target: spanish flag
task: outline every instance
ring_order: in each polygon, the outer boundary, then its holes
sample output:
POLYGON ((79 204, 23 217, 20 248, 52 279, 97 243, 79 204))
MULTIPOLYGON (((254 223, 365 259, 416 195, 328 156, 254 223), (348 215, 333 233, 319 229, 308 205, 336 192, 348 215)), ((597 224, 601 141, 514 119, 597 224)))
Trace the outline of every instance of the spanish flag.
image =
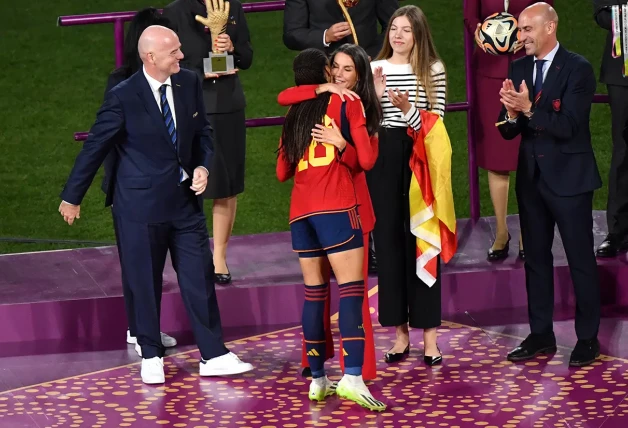
POLYGON ((438 114, 420 110, 422 128, 418 132, 409 126, 408 134, 414 141, 410 164, 412 174, 409 192, 410 204, 410 229, 416 237, 416 275, 430 287, 436 282, 438 254, 445 263, 450 261, 457 249, 456 220, 451 179, 451 159, 452 151, 450 141, 442 119, 438 114))

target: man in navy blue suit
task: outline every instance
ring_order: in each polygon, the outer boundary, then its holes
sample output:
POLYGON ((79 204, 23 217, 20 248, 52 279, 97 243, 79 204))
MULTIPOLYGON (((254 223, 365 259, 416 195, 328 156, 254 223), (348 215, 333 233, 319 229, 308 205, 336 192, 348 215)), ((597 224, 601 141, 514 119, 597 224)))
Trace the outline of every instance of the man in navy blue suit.
POLYGON ((512 63, 509 75, 500 92, 503 108, 499 118, 499 129, 504 139, 511 139, 520 134, 522 138, 519 152, 516 187, 523 241, 526 251, 525 268, 529 318, 531 334, 507 356, 510 361, 521 361, 533 358, 538 354, 556 352, 556 341, 553 331, 554 290, 552 245, 554 237, 554 226, 558 227, 568 261, 576 298, 575 328, 578 340, 570 359, 570 366, 583 366, 592 363, 599 354, 598 332, 601 312, 599 280, 593 246, 592 198, 594 190, 602 186, 592 147, 589 124, 591 106, 596 87, 596 81, 591 64, 584 58, 561 47, 556 36, 558 17, 554 9, 546 3, 537 3, 522 11, 517 22, 527 56, 512 63))
POLYGON ((70 226, 80 215, 80 204, 101 164, 113 148, 118 154, 117 168, 110 184, 113 188, 113 212, 117 225, 122 271, 128 280, 134 297, 137 337, 143 356, 141 372, 143 382, 153 384, 165 382, 163 363, 164 348, 160 336, 158 298, 166 256, 169 249, 183 299, 201 355, 200 376, 215 376, 241 373, 254 369, 251 365, 241 361, 225 347, 213 279, 214 271, 201 195, 205 189, 213 154, 209 123, 206 118, 200 81, 195 73, 180 68, 179 63, 183 56, 177 35, 171 30, 161 26, 150 26, 141 35, 138 46, 143 68, 108 92, 61 195, 62 202, 58 210, 70 226))

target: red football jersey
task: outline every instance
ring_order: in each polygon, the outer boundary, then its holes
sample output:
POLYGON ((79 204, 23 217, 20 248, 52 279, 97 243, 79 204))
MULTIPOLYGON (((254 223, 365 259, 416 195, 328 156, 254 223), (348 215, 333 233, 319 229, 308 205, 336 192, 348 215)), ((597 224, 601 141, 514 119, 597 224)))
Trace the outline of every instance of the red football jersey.
MULTIPOLYGON (((294 176, 294 185, 292 191, 290 211, 290 222, 312 215, 324 213, 345 211, 355 207, 358 203, 350 166, 343 161, 343 157, 333 145, 312 141, 296 168, 291 167, 280 150, 276 170, 278 179, 283 182, 294 176)), ((346 100, 346 117, 350 124, 350 130, 360 167, 368 170, 373 166, 377 157, 377 145, 374 151, 367 131, 363 106, 359 100, 346 100)), ((324 126, 331 127, 332 118, 338 126, 340 122, 342 101, 339 96, 332 94, 324 120, 324 126)), ((348 145, 345 150, 353 150, 348 145)))
MULTIPOLYGON (((351 167, 360 218, 362 225, 363 232, 367 233, 373 230, 375 222, 375 217, 367 185, 364 171, 358 161, 355 147, 348 145, 342 155, 342 162, 351 167)), ((278 100, 279 104, 286 106, 317 97, 315 91, 318 85, 304 85, 286 89, 278 95, 278 100)), ((376 135, 370 138, 371 148, 370 152, 365 150, 367 159, 376 159, 378 155, 378 139, 376 135)))

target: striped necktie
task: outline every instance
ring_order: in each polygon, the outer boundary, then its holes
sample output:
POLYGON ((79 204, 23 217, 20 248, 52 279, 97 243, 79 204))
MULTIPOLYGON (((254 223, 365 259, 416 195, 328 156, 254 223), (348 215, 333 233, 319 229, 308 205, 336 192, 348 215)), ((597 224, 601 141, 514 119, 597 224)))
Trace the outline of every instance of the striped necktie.
MULTIPOLYGON (((166 94, 167 86, 169 85, 163 84, 159 89, 160 93, 161 109, 163 118, 169 135, 172 143, 177 152, 177 133, 171 109, 170 109, 166 94)), ((183 171, 182 167, 179 167, 179 182, 183 182, 183 171)))
POLYGON ((534 85, 534 104, 537 105, 541 96, 543 83, 543 66, 546 60, 535 60, 536 70, 536 75, 534 85))

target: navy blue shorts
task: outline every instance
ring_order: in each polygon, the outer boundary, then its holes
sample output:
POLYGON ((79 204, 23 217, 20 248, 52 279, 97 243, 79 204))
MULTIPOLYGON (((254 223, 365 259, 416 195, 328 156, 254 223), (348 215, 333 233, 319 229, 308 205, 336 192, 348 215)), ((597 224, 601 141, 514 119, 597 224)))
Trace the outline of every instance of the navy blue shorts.
POLYGON ((300 257, 321 257, 330 254, 363 247, 363 239, 361 225, 356 207, 348 211, 319 214, 309 216, 295 221, 290 224, 293 250, 298 253, 300 257))

